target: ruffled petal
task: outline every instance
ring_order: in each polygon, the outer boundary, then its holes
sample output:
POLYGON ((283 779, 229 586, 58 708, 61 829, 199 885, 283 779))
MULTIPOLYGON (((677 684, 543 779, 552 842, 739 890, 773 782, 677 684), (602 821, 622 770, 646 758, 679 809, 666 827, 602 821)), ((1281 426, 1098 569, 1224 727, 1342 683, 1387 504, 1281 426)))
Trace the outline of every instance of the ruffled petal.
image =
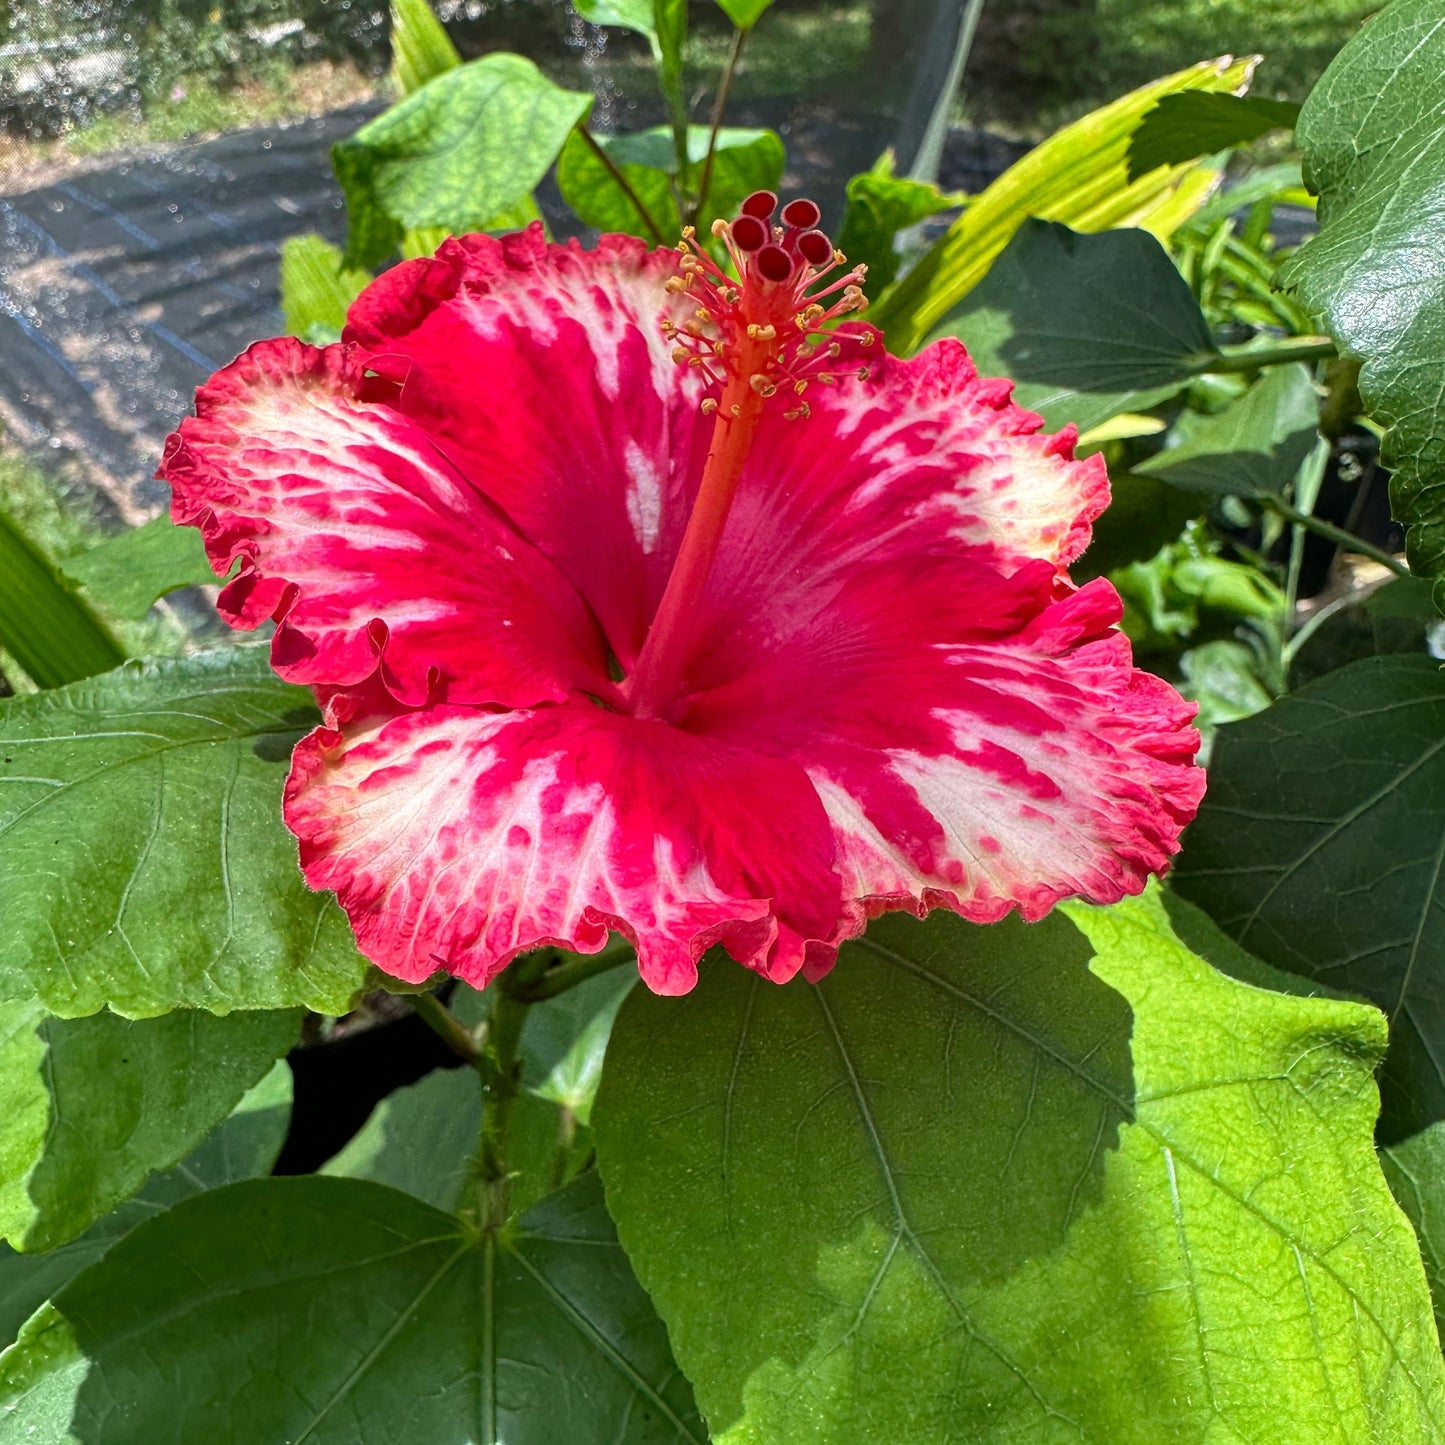
POLYGON ((793 758, 808 772, 831 819, 851 929, 885 908, 947 905, 974 922, 993 922, 1014 908, 1031 921, 1068 896, 1108 903, 1141 890, 1149 876, 1165 869, 1203 792, 1204 772, 1191 764, 1199 742, 1190 705, 1162 681, 1132 667, 1128 642, 1114 627, 1122 610, 1113 588, 1102 580, 1075 591, 1044 561, 1005 576, 977 563, 921 558, 907 568, 885 563, 859 569, 833 603, 755 669, 695 698, 682 723, 737 746, 793 758))
POLYGON ((284 338, 257 344, 200 388, 196 411, 170 439, 159 474, 173 486, 173 518, 200 527, 214 568, 224 576, 239 556, 242 569, 220 594, 219 609, 232 626, 250 628, 274 617, 273 666, 297 684, 358 684, 379 668, 397 698, 420 703, 434 684, 452 699, 518 706, 565 698, 574 690, 606 687, 605 648, 595 624, 563 575, 507 525, 412 420, 364 394, 368 385, 361 360, 343 347, 318 349, 284 338))
POLYGON ((829 822, 809 781, 797 766, 578 703, 504 714, 447 706, 353 718, 311 734, 296 749, 286 795, 285 819, 300 840, 302 867, 311 886, 336 890, 365 954, 387 971, 415 983, 442 967, 481 987, 519 953, 544 944, 595 953, 614 928, 636 943, 643 979, 658 993, 684 993, 695 983, 698 959, 714 943, 777 982, 832 955, 842 908, 829 822))
POLYGON ((632 665, 668 577, 695 490, 711 426, 698 409, 705 390, 699 374, 675 363, 659 322, 687 319, 695 303, 666 293, 663 283, 677 271, 677 251, 651 251, 632 237, 604 236, 595 250, 545 243, 539 226, 501 239, 470 235, 445 242, 435 257, 397 265, 372 284, 352 308, 345 336, 364 350, 370 367, 400 385, 397 405, 420 420, 461 470, 496 502, 517 528, 569 576, 596 615, 624 669, 632 665))

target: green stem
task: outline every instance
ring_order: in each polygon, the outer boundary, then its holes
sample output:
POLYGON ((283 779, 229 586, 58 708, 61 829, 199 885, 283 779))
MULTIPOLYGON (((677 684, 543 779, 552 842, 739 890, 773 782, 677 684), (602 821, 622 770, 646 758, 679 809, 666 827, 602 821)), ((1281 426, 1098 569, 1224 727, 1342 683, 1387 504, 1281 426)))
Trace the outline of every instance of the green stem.
POLYGON ((607 171, 613 181, 623 193, 635 211, 656 245, 668 244, 658 224, 629 181, 594 136, 585 127, 577 126, 578 133, 607 171))
POLYGON ((1400 577, 1412 575, 1406 565, 1390 554, 1353 534, 1324 520, 1308 515, 1279 498, 1270 496, 1259 498, 1262 504, 1286 520, 1309 530, 1333 542, 1342 549, 1370 558, 1400 577))
POLYGON ((410 1004, 416 1014, 461 1058, 471 1065, 476 1066, 480 1053, 476 1038, 434 994, 423 993, 410 996, 410 1004))
POLYGON ((690 209, 690 222, 696 225, 703 212, 710 191, 715 161, 716 145, 744 44, 750 31, 739 29, 735 33, 728 60, 721 78, 714 106, 708 145, 699 182, 695 204, 690 209))
POLYGON ((1311 336, 1292 338, 1272 346, 1257 347, 1218 353, 1200 369, 1214 373, 1230 373, 1245 372, 1296 361, 1309 362, 1335 357, 1338 353, 1334 342, 1326 337, 1311 336))
POLYGON ((529 1004, 553 998, 586 981, 632 960, 634 956, 633 948, 625 939, 617 938, 597 954, 566 956, 535 979, 527 982, 514 989, 514 997, 529 1004))
POLYGON ((512 1106, 520 1088, 522 1070, 518 1047, 530 1004, 516 997, 499 981, 496 986, 486 1027, 486 1037, 477 1064, 483 1091, 482 1126, 475 1168, 479 1225, 485 1230, 496 1230, 506 1223, 510 1213, 509 1129, 512 1106))

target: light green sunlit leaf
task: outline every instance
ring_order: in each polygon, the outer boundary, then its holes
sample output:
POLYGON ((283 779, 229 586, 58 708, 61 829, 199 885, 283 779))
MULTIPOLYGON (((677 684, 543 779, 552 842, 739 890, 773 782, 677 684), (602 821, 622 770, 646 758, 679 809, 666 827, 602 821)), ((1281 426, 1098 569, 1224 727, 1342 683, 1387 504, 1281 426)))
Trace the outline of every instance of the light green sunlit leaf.
POLYGON ((280 820, 281 792, 293 744, 320 720, 308 692, 281 683, 270 670, 265 648, 234 647, 175 661, 131 664, 96 679, 0 702, 0 1001, 38 1002, 57 1015, 74 1018, 107 1007, 136 1019, 188 1007, 218 1012, 302 1006, 333 1014, 344 1013, 370 976, 335 900, 307 889, 297 864, 296 843, 280 820))
POLYGON ((35 1004, 0 1004, 0 1236, 24 1251, 46 1250, 72 1239, 130 1196, 154 1170, 170 1167, 192 1150, 295 1041, 301 1019, 297 1010, 236 1014, 223 1018, 187 1010, 133 1023, 105 1011, 83 1019, 57 1020, 35 1004))
POLYGON ((875 922, 819 985, 774 986, 724 961, 705 966, 696 991, 680 1001, 634 991, 617 1020, 594 1117, 610 1209, 720 1445, 935 1445, 972 1439, 1027 1445, 1223 1440, 1318 1445, 1439 1441, 1445 1418, 1445 1378, 1416 1242, 1382 1178, 1370 1135, 1377 1100, 1370 1072, 1385 1046, 1384 1019, 1367 1005, 1263 992, 1217 973, 1175 938, 1158 893, 1105 910, 1074 907, 1041 923, 971 927, 940 911, 924 924, 895 914, 875 922))

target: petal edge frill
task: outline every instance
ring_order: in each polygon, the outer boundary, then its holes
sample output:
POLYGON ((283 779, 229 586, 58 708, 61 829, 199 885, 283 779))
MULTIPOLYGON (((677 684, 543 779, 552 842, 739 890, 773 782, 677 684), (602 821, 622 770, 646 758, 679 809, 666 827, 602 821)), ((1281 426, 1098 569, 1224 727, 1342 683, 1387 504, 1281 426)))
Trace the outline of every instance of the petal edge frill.
POLYGON ((779 982, 834 950, 841 902, 828 819, 802 770, 785 760, 755 756, 660 724, 635 721, 586 702, 508 714, 445 706, 357 719, 315 732, 298 744, 286 792, 285 821, 300 840, 302 868, 313 888, 335 890, 365 954, 386 971, 417 983, 442 967, 481 987, 521 952, 543 945, 596 953, 614 928, 637 944, 641 973, 654 992, 676 994, 692 988, 702 953, 721 942, 733 957, 779 982))
POLYGON ((315 348, 288 337, 256 344, 199 390, 196 410, 169 440, 159 473, 173 488, 172 518, 201 528, 212 565, 222 577, 241 558, 241 570, 222 590, 218 609, 233 626, 250 629, 274 617, 273 666, 295 683, 348 686, 362 683, 380 668, 389 690, 408 703, 423 702, 437 681, 450 699, 520 707, 565 698, 573 689, 605 686, 605 653, 595 624, 562 573, 518 536, 434 445, 425 430, 381 401, 367 399, 365 365, 348 347, 315 348))

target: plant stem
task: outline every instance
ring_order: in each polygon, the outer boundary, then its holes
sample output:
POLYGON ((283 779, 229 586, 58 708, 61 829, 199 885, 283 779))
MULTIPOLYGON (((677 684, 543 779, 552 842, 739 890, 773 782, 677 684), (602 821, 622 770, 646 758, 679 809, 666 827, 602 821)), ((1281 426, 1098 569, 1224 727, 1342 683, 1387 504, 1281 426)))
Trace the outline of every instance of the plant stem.
POLYGON ((634 957, 632 946, 625 939, 617 938, 597 954, 568 956, 535 979, 513 990, 514 997, 529 1004, 542 1002, 555 997, 588 980, 630 961, 634 957))
POLYGON ((410 1004, 416 1014, 461 1058, 472 1066, 476 1066, 480 1053, 477 1041, 473 1035, 440 1000, 430 993, 410 995, 410 1004))
POLYGON ((1305 513, 1279 498, 1270 496, 1260 498, 1261 503, 1284 519, 1336 543, 1341 549, 1365 556, 1385 567, 1397 576, 1403 577, 1412 575, 1406 565, 1382 549, 1333 524, 1305 513))
POLYGON ((607 170, 611 178, 628 200, 656 245, 668 245, 658 224, 631 184, 598 141, 585 127, 578 126, 578 133, 607 170))
POLYGON ((509 1218, 510 1174, 508 1152, 511 1109, 521 1084, 520 1038, 530 1004, 512 994, 499 979, 492 1001, 484 1044, 477 1062, 483 1090, 482 1128, 475 1168, 478 1190, 478 1222, 485 1231, 499 1229, 509 1218))
POLYGON ((750 32, 739 28, 735 34, 727 63, 721 77, 712 115, 709 140, 695 200, 689 211, 689 223, 696 225, 708 199, 713 174, 717 141, 744 44, 750 32))
POLYGON ((1334 342, 1326 337, 1313 336, 1293 338, 1275 345, 1217 353, 1200 370, 1215 373, 1234 373, 1251 371, 1270 366, 1296 361, 1308 362, 1335 357, 1338 353, 1334 342))

